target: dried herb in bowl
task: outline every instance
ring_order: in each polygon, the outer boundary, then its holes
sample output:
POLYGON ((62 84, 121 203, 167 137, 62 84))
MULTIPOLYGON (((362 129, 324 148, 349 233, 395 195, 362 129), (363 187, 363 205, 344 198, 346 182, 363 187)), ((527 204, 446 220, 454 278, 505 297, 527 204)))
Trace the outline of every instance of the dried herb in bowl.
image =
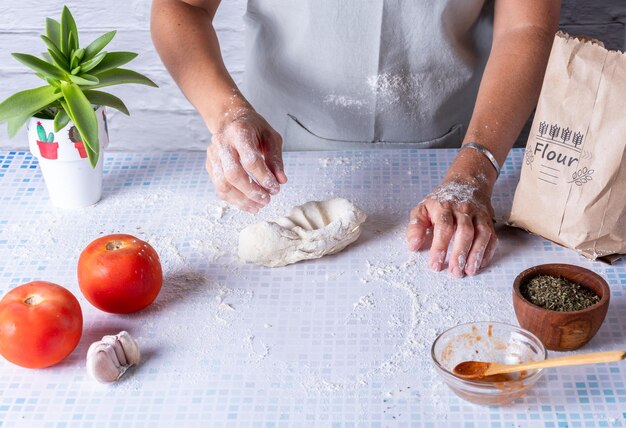
POLYGON ((591 290, 579 284, 570 281, 562 277, 556 277, 548 275, 540 275, 531 279, 520 287, 520 292, 524 298, 534 305, 550 310, 562 312, 567 312, 583 310, 599 302, 601 298, 591 290))

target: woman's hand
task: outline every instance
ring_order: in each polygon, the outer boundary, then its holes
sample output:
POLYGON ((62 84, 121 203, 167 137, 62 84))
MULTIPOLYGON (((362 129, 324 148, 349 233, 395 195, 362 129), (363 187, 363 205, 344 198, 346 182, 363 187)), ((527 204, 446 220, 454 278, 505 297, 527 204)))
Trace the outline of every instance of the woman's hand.
POLYGON ((151 32, 156 47, 165 65, 185 94, 203 118, 209 130, 213 133, 212 142, 207 151, 206 167, 220 197, 238 208, 254 213, 269 203, 270 195, 277 194, 287 179, 283 171, 282 154, 282 139, 243 97, 225 66, 221 55, 219 43, 213 24, 213 20, 220 2, 216 0, 152 0, 151 32))
POLYGON ((478 274, 479 270, 490 262, 497 245, 497 240, 494 228, 491 195, 496 176, 492 166, 486 161, 476 157, 482 155, 465 148, 457 158, 440 186, 432 192, 411 211, 407 235, 408 244, 411 251, 417 251, 427 244, 427 235, 432 234, 432 242, 429 255, 429 265, 432 271, 441 271, 450 245, 452 245, 449 261, 449 272, 456 277, 478 274))
MULTIPOLYGON (((558 28, 560 0, 548 0, 540 2, 522 2, 514 0, 496 0, 494 8, 494 24, 493 39, 489 58, 483 74, 474 110, 465 136, 466 140, 476 142, 487 148, 501 165, 537 102, 555 32, 558 28)), ((494 168, 482 154, 470 149, 462 149, 450 168, 440 187, 425 198, 412 212, 407 234, 410 249, 415 251, 425 246, 427 232, 432 232, 432 242, 429 259, 431 270, 441 271, 448 248, 454 236, 449 262, 449 269, 453 276, 473 275, 489 263, 496 248, 497 241, 493 226, 493 211, 490 200, 493 185, 497 175, 494 168)))
POLYGON ((238 208, 251 213, 256 213, 270 202, 270 195, 279 194, 280 185, 287 182, 282 159, 282 137, 252 108, 240 110, 226 116, 227 120, 220 126, 220 131, 212 135, 212 141, 207 150, 206 168, 215 186, 219 197, 238 208))

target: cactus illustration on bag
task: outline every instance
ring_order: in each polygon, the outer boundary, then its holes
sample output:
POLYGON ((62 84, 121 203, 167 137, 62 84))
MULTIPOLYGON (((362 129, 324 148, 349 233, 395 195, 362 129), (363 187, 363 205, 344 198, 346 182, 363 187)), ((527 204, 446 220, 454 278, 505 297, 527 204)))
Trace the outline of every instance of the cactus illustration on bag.
POLYGON ((74 143, 74 146, 79 153, 81 158, 87 158, 87 153, 84 145, 83 140, 79 132, 75 126, 71 126, 68 132, 69 139, 74 143))
POLYGON ((58 159, 58 150, 59 144, 56 142, 54 142, 54 134, 51 132, 46 135, 46 132, 41 122, 37 121, 37 131, 38 137, 37 144, 42 157, 46 159, 54 160, 58 159))

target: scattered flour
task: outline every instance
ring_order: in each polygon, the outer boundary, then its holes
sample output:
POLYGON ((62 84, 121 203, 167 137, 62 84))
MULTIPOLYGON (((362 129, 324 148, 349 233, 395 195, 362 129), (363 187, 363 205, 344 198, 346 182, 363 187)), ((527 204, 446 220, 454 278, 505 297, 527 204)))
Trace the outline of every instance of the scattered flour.
POLYGON ((326 158, 321 158, 320 161, 322 167, 326 168, 330 166, 344 166, 348 165, 348 166, 352 164, 352 159, 345 157, 330 157, 326 158))
POLYGON ((364 312, 375 308, 375 302, 372 293, 368 294, 360 297, 358 301, 353 304, 353 310, 346 316, 346 320, 355 317, 359 319, 364 319, 364 312))
POLYGON ((324 103, 331 104, 343 107, 361 107, 365 105, 365 101, 361 99, 358 99, 351 97, 343 95, 329 94, 324 99, 324 103))
MULTIPOLYGON (((91 239, 109 233, 131 233, 151 243, 159 254, 164 270, 164 288, 152 306, 130 318, 117 318, 98 312, 82 299, 87 331, 95 331, 100 337, 112 330, 129 330, 146 351, 146 359, 127 379, 112 388, 140 390, 144 383, 157 376, 174 376, 182 382, 194 385, 206 385, 212 373, 206 367, 219 361, 264 374, 270 382, 291 375, 303 394, 358 394, 379 382, 390 390, 392 384, 419 385, 432 393, 419 399, 428 400, 443 414, 449 409, 443 404, 449 393, 432 372, 429 352, 432 341, 442 330, 458 323, 476 320, 510 320, 511 308, 500 304, 503 295, 476 278, 452 279, 445 273, 430 273, 425 254, 408 255, 403 241, 409 208, 404 193, 395 191, 406 184, 389 184, 383 201, 378 194, 354 197, 370 216, 360 240, 348 249, 359 263, 326 272, 319 280, 331 285, 344 284, 357 293, 354 300, 346 300, 345 311, 323 315, 338 329, 325 340, 335 341, 357 335, 358 327, 372 336, 371 343, 378 344, 374 358, 362 362, 343 377, 328 371, 328 365, 300 364, 297 359, 285 359, 270 339, 292 322, 288 312, 268 322, 256 310, 258 284, 249 284, 246 268, 236 259, 238 231, 247 224, 284 215, 291 207, 313 199, 326 199, 334 195, 332 184, 337 176, 361 173, 363 158, 332 157, 321 160, 320 189, 293 188, 278 197, 256 217, 237 211, 205 194, 162 189, 146 192, 141 189, 125 188, 106 196, 96 207, 86 208, 71 216, 63 211, 52 210, 45 216, 35 216, 7 224, 0 232, 0 238, 8 243, 0 256, 24 260, 44 260, 48 266, 41 278, 58 268, 68 269, 91 239), (151 366, 151 354, 173 362, 170 366, 151 366), (154 216, 136 216, 120 217, 119 212, 142 212, 151 211, 154 216), (159 369, 146 379, 141 374, 159 369), (374 248, 377 259, 368 260, 374 248)), ((86 352, 86 340, 79 345, 78 354, 86 352)), ((359 349, 344 347, 341 352, 359 353, 359 349)), ((386 157, 379 165, 383 168, 392 168, 386 157)), ((337 259, 329 259, 325 263, 331 267, 337 259)), ((63 284, 76 291, 77 284, 63 284)), ((285 311, 279 305, 275 312, 285 311)))
MULTIPOLYGON (((427 266, 427 255, 419 253, 411 255, 407 260, 407 251, 396 243, 401 240, 405 225, 399 221, 393 232, 376 245, 382 245, 386 250, 379 253, 386 255, 375 261, 364 261, 364 269, 354 273, 361 281, 361 287, 367 291, 354 301, 344 319, 363 323, 372 334, 385 336, 396 344, 387 349, 387 357, 375 361, 363 362, 361 367, 351 370, 352 375, 331 375, 325 374, 333 366, 323 366, 300 365, 276 359, 273 364, 277 371, 290 375, 297 379, 307 394, 351 394, 373 383, 387 383, 393 379, 404 379, 401 388, 413 385, 414 389, 425 388, 432 392, 427 396, 419 398, 430 402, 438 415, 444 418, 449 409, 447 401, 450 393, 432 369, 430 347, 436 336, 446 329, 459 323, 480 320, 509 321, 512 314, 511 307, 502 304, 502 291, 486 285, 480 278, 453 279, 445 273, 431 273, 427 266), (380 325, 379 319, 384 319, 384 325, 380 325)), ((379 225, 370 225, 375 231, 379 225)))
POLYGON ((251 359, 251 362, 256 363, 260 362, 268 356, 270 352, 270 347, 261 341, 255 339, 255 335, 250 334, 243 338, 243 343, 242 347, 248 352, 251 359), (255 345, 256 341, 259 343, 255 345))
MULTIPOLYGON (((41 273, 42 279, 73 263, 86 243, 85 236, 122 232, 135 234, 155 246, 163 264, 165 277, 164 289, 155 303, 146 311, 132 317, 112 317, 96 311, 77 293, 85 314, 87 334, 98 336, 125 328, 135 336, 145 351, 144 361, 111 389, 136 392, 161 386, 170 379, 203 388, 216 378, 209 375, 214 365, 228 363, 260 388, 280 382, 281 389, 294 385, 287 393, 316 399, 320 415, 329 414, 337 400, 354 400, 354 408, 360 419, 380 408, 385 415, 401 418, 407 409, 416 407, 445 424, 450 410, 450 392, 432 369, 429 349, 437 334, 458 323, 480 320, 515 322, 509 302, 510 285, 493 283, 483 276, 459 280, 448 277, 446 273, 430 273, 425 252, 408 256, 403 239, 409 208, 417 201, 406 201, 406 193, 397 191, 407 183, 390 183, 378 194, 358 195, 353 198, 370 215, 363 234, 353 248, 356 264, 342 265, 340 271, 329 270, 319 278, 331 287, 346 284, 357 293, 345 299, 344 312, 318 315, 338 329, 320 340, 323 347, 343 336, 340 327, 353 336, 366 332, 378 338, 370 340, 387 350, 385 357, 361 361, 349 376, 339 376, 340 371, 329 371, 330 365, 302 365, 295 359, 286 359, 276 350, 275 333, 294 323, 289 312, 268 322, 255 306, 263 290, 257 292, 258 284, 251 284, 235 256, 237 232, 246 224, 283 215, 290 208, 312 199, 324 199, 335 195, 332 183, 338 178, 361 172, 362 157, 319 159, 319 188, 292 187, 254 218, 204 195, 191 195, 163 189, 147 191, 127 189, 106 197, 95 210, 89 207, 75 215, 53 210, 43 216, 25 217, 0 229, 0 239, 8 242, 0 257, 11 257, 21 264, 23 260, 40 260, 49 266, 41 273), (156 213, 152 218, 142 216, 142 222, 119 216, 120 212, 141 212, 146 210, 156 213), (150 362, 156 355, 173 363, 155 365, 150 362), (197 320, 191 326, 186 319, 197 320)), ((69 361, 78 368, 82 362, 76 355, 84 355, 89 340, 83 340, 69 361)), ((606 336, 602 345, 607 350, 619 345, 620 339, 606 336)), ((594 413, 595 418, 614 424, 617 419, 594 413)), ((293 303, 281 306, 279 299, 275 312, 285 312, 293 303)), ((389 159, 383 159, 379 166, 390 169, 389 159)), ((355 347, 348 352, 362 354, 369 353, 355 347)), ((600 273, 605 274, 608 267, 599 266, 600 273)), ((76 290, 76 284, 63 284, 76 290)), ((326 265, 335 266, 330 258, 326 265)))
POLYGON ((475 185, 467 183, 457 182, 449 182, 432 192, 428 197, 437 201, 442 202, 474 203, 476 203, 475 196, 477 189, 475 185))
POLYGON ((346 272, 337 272, 339 273, 331 274, 326 274, 325 279, 327 281, 334 281, 342 276, 346 272))
POLYGON ((423 92, 421 89, 421 76, 414 74, 401 74, 384 73, 367 77, 367 83, 370 89, 377 97, 377 103, 383 106, 391 106, 402 102, 406 102, 410 105, 416 107, 423 102, 423 92))
POLYGON ((370 294, 363 296, 355 303, 353 305, 354 310, 359 310, 363 308, 373 308, 375 305, 374 301, 371 294, 370 294))
POLYGON ((333 93, 326 95, 323 99, 324 104, 345 108, 351 108, 363 113, 372 112, 374 108, 381 108, 390 107, 402 103, 407 103, 413 107, 417 107, 424 102, 424 92, 422 89, 422 83, 423 76, 417 74, 389 73, 382 73, 367 77, 364 89, 356 93, 350 94, 341 94, 333 93))

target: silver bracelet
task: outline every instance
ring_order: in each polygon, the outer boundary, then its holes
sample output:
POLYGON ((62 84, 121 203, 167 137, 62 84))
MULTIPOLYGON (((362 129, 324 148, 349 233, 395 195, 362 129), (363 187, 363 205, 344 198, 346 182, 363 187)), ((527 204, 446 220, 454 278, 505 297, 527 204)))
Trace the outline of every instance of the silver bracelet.
POLYGON ((496 159, 491 152, 491 151, 482 145, 474 142, 469 142, 461 146, 461 149, 465 148, 469 148, 474 149, 483 154, 491 163, 495 169, 497 174, 496 178, 500 176, 501 167, 496 159))

